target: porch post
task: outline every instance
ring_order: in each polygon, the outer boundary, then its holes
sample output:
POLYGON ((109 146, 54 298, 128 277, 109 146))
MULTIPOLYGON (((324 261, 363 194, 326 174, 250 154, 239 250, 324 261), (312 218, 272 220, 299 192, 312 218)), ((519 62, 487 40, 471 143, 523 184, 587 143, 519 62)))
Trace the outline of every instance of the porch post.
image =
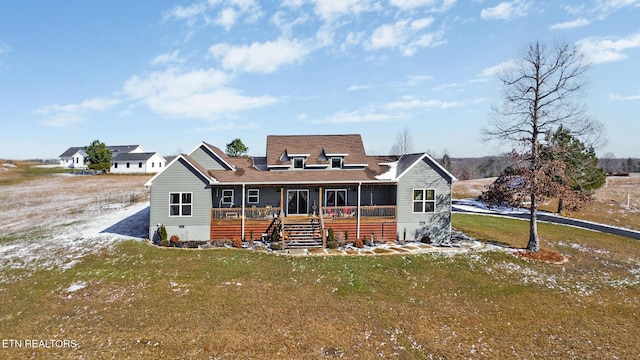
POLYGON ((357 217, 357 228, 356 239, 360 239, 360 227, 361 213, 360 209, 361 203, 361 182, 358 183, 357 194, 357 211, 356 209, 357 217))
POLYGON ((242 203, 241 230, 241 240, 243 240, 244 242, 245 236, 245 185, 243 182, 242 187, 242 203))
POLYGON ((323 189, 320 185, 319 190, 319 198, 318 203, 319 201, 318 207, 318 211, 319 211, 318 215, 320 215, 320 213, 322 210, 323 193, 323 189))
POLYGON ((319 190, 319 194, 318 215, 320 220, 321 230, 320 228, 321 233, 322 245, 323 249, 326 249, 327 246, 326 241, 326 236, 324 226, 322 200, 323 202, 323 189, 320 185, 319 190))
POLYGON ((280 214, 284 216, 283 212, 284 206, 284 188, 281 188, 280 191, 280 214))

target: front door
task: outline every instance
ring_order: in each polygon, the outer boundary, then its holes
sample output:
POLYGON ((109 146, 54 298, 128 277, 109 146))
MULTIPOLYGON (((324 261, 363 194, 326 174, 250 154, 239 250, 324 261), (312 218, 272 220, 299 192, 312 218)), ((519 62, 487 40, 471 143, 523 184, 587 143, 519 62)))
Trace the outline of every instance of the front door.
POLYGON ((287 190, 287 215, 304 215, 308 214, 308 204, 309 190, 287 190))

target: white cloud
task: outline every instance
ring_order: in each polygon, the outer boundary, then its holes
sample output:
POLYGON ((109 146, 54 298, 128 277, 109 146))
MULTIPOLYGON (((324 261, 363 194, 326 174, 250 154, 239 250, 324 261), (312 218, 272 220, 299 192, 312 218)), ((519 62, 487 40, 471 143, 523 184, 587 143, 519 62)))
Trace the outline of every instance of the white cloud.
POLYGON ((184 59, 179 56, 179 50, 176 50, 171 53, 167 53, 156 56, 151 62, 152 65, 161 65, 175 63, 183 63, 184 59))
POLYGON ((531 3, 523 0, 515 0, 510 2, 503 2, 494 7, 482 9, 480 15, 482 19, 487 20, 511 20, 517 18, 522 17, 526 15, 531 3))
POLYGON ((418 47, 426 47, 438 45, 437 38, 442 34, 436 33, 419 34, 419 31, 424 29, 432 24, 434 19, 430 17, 411 21, 405 20, 401 20, 393 24, 385 24, 375 29, 369 39, 365 44, 365 49, 370 50, 374 50, 386 48, 397 48, 406 56, 410 56, 416 53, 418 47))
POLYGON ((462 101, 446 101, 435 99, 424 100, 409 96, 402 98, 402 100, 393 102, 387 104, 386 108, 394 110, 397 109, 405 110, 422 108, 447 109, 471 105, 480 103, 486 101, 485 97, 462 101))
POLYGON ((577 45, 580 51, 594 64, 607 62, 618 61, 627 58, 627 55, 622 52, 625 50, 640 47, 640 32, 630 35, 625 38, 614 40, 603 38, 592 37, 583 39, 577 42, 577 45))
POLYGON ((67 126, 76 123, 84 122, 89 113, 105 111, 120 103, 120 100, 112 98, 91 98, 77 104, 67 104, 63 105, 55 104, 44 106, 36 110, 36 113, 45 117, 45 119, 41 123, 45 125, 60 127, 67 126))
POLYGON ((372 86, 368 85, 352 85, 348 87, 346 91, 349 92, 353 91, 357 91, 364 90, 372 88, 372 86))
POLYGON ((314 13, 327 21, 332 21, 342 16, 349 14, 358 15, 363 12, 368 11, 373 11, 381 9, 379 3, 372 0, 311 0, 314 4, 314 13))
POLYGON ((456 2, 456 0, 390 0, 389 3, 403 10, 412 10, 416 8, 428 8, 429 11, 436 12, 440 12, 445 11, 451 8, 456 2))
POLYGON ((640 94, 638 95, 626 96, 615 94, 609 94, 609 98, 615 100, 627 101, 631 101, 640 100, 640 94))
POLYGON ((316 124, 336 124, 351 123, 376 122, 391 121, 406 118, 404 114, 377 112, 367 110, 362 111, 354 111, 350 112, 342 111, 333 114, 320 119, 312 120, 311 123, 316 124))
POLYGON ((590 24, 590 21, 584 18, 580 18, 575 20, 566 22, 558 23, 551 26, 550 27, 551 30, 556 30, 571 29, 586 26, 590 24))
POLYGON ((140 100, 156 113, 181 118, 197 118, 214 119, 223 114, 232 113, 252 108, 268 106, 278 101, 275 97, 267 96, 260 96, 254 97, 241 95, 238 90, 228 88, 226 85, 230 80, 229 76, 219 71, 211 69, 183 72, 173 68, 162 72, 154 72, 145 79, 134 75, 124 84, 124 92, 134 99, 140 100))
POLYGON ((179 19, 186 19, 194 17, 199 15, 203 13, 207 10, 207 5, 203 3, 195 3, 188 6, 176 6, 170 11, 169 16, 179 19))
POLYGON ((186 20, 188 26, 194 26, 197 20, 201 19, 206 24, 213 24, 220 25, 228 31, 237 23, 242 16, 247 23, 252 23, 262 17, 263 13, 258 3, 253 0, 227 0, 223 1, 215 0, 210 0, 207 2, 197 2, 187 6, 176 6, 170 11, 166 17, 181 20, 186 20), (217 11, 217 7, 222 7, 214 17, 211 13, 217 11))
POLYGON ((216 23, 224 27, 226 31, 229 31, 236 22, 239 16, 238 12, 234 8, 229 7, 222 10, 219 14, 218 18, 216 19, 216 23))
POLYGON ((502 72, 513 68, 517 66, 517 62, 514 60, 508 60, 508 61, 483 69, 479 76, 481 78, 486 79, 492 77, 494 77, 502 72))
POLYGON ((299 63, 303 61, 305 57, 311 53, 312 48, 295 40, 291 40, 280 38, 273 41, 262 43, 255 43, 248 45, 233 46, 226 44, 217 44, 210 47, 209 53, 215 57, 221 59, 222 66, 226 69, 231 69, 236 71, 262 73, 273 73, 283 66, 299 63))
POLYGON ((631 6, 636 7, 640 7, 640 0, 597 0, 597 9, 603 12, 608 13, 619 10, 619 9, 631 6))

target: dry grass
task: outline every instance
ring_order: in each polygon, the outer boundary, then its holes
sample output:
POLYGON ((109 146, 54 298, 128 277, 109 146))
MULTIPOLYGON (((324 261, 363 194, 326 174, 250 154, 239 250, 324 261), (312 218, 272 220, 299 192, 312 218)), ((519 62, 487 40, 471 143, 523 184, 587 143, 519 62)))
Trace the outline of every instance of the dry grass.
MULTIPOLYGON (((486 251, 455 255, 285 257, 239 249, 186 250, 157 248, 132 240, 81 257, 73 267, 46 269, 35 266, 20 268, 4 267, 0 273, 0 339, 72 339, 79 345, 74 349, 0 348, 2 358, 174 358, 257 359, 396 358, 401 359, 456 358, 634 358, 640 351, 637 335, 640 328, 640 242, 567 227, 541 224, 542 248, 566 255, 571 261, 562 265, 526 260, 504 251, 486 251)), ((454 214, 454 226, 478 238, 520 248, 526 244, 527 223, 523 221, 454 214)), ((88 186, 107 177, 84 178, 88 186)), ((49 230, 52 235, 61 228, 54 225, 49 230)), ((101 184, 106 189, 112 181, 101 184)))
MULTIPOLYGON (((566 212, 565 216, 578 219, 596 222, 640 231, 640 174, 635 173, 628 177, 607 177, 607 184, 595 192, 594 202, 588 204, 581 210, 577 212, 566 212)), ((485 187, 491 184, 496 179, 491 178, 455 182, 453 188, 454 198, 477 198, 485 187)), ((557 211, 557 201, 553 200, 540 206, 541 210, 553 212, 557 211)))

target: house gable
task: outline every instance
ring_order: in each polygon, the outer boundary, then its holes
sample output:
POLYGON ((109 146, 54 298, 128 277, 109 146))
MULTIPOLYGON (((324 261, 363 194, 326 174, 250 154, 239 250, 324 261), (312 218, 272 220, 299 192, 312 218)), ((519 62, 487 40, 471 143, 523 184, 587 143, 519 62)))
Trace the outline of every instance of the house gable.
POLYGON ((212 145, 203 142, 192 150, 188 155, 207 170, 235 170, 234 166, 228 161, 230 161, 229 157, 218 148, 212 145))
POLYGON ((406 229, 407 239, 414 239, 418 240, 427 235, 432 242, 443 242, 450 238, 451 232, 451 183, 455 178, 442 167, 435 164, 433 159, 425 153, 414 162, 405 168, 403 172, 398 174, 397 193, 397 216, 398 230, 403 233, 406 229), (435 197, 428 206, 421 207, 423 203, 429 202, 425 198, 426 192, 435 197), (432 204, 433 210, 429 209, 432 204))
POLYGON ((209 235, 210 212, 212 207, 211 188, 212 179, 206 173, 199 164, 186 155, 181 155, 175 159, 161 172, 155 176, 145 185, 149 187, 151 196, 149 237, 153 239, 159 223, 165 226, 168 233, 178 235, 182 240, 197 239, 207 239, 209 235), (184 194, 188 194, 190 209, 189 214, 176 216, 170 213, 172 194, 180 198, 184 194))

